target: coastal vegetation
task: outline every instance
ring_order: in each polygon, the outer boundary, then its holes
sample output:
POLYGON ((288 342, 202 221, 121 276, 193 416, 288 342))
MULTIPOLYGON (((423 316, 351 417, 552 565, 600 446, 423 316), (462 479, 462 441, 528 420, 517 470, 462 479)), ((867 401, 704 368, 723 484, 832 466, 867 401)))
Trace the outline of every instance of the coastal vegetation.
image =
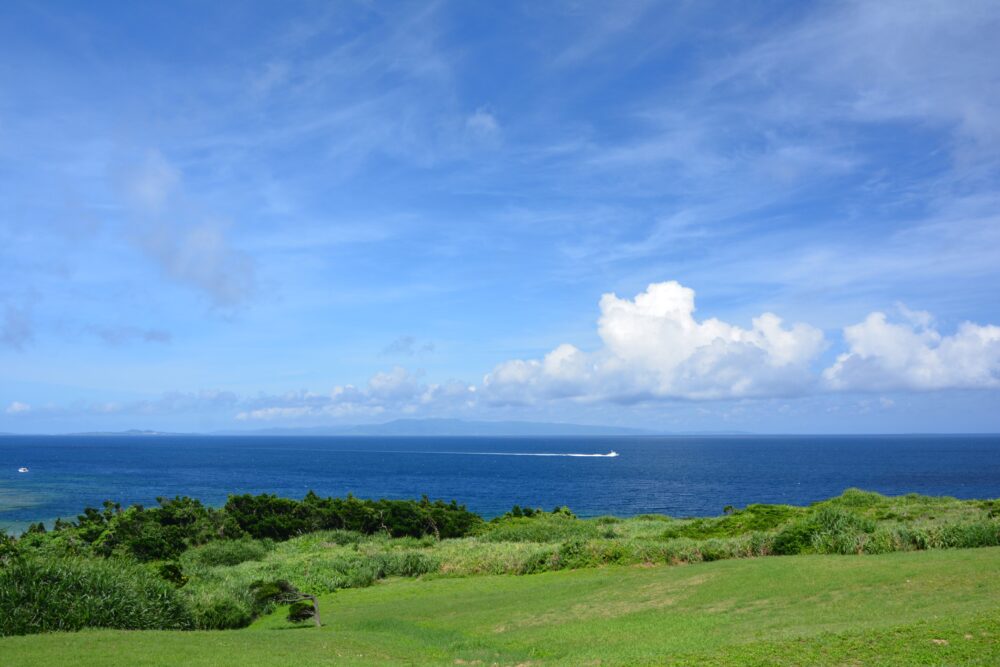
MULTIPOLYGON (((51 530, 38 523, 17 538, 3 537, 0 549, 0 635, 14 635, 93 628, 186 631, 268 627, 317 619, 321 608, 324 621, 343 627, 347 601, 388 603, 382 592, 361 599, 346 594, 391 579, 377 590, 396 590, 406 599, 449 589, 481 596, 510 578, 534 581, 527 590, 543 599, 552 583, 580 581, 551 577, 555 572, 591 572, 601 582, 611 575, 625 587, 607 597, 606 610, 618 609, 615 595, 638 596, 642 600, 619 603, 640 610, 673 604, 678 592, 655 593, 649 588, 676 565, 722 561, 770 562, 758 570, 776 576, 783 568, 847 567, 860 576, 867 572, 842 563, 885 563, 867 556, 931 550, 943 554, 966 553, 958 549, 1000 546, 1000 501, 962 500, 914 495, 890 497, 850 488, 840 496, 808 506, 751 505, 712 517, 686 519, 657 516, 577 518, 569 508, 540 509, 519 507, 488 521, 455 502, 321 498, 312 492, 300 501, 270 496, 232 496, 222 508, 211 508, 191 498, 160 499, 156 507, 122 507, 112 502, 85 510, 75 521, 57 521, 51 530), (643 585, 643 572, 658 571, 643 585)), ((569 597, 546 613, 566 615, 566 624, 590 603, 569 597)), ((983 564, 995 572, 1000 564, 999 549, 984 549, 983 564)), ((979 611, 999 611, 994 602, 979 611)))
POLYGON ((884 665, 1000 665, 1000 577, 1000 548, 937 550, 857 557, 812 555, 718 561, 694 566, 611 566, 520 576, 397 578, 369 587, 318 596, 324 627, 297 624, 276 613, 259 618, 249 628, 232 631, 128 631, 103 629, 0 638, 0 659, 5 667, 71 663, 83 667, 130 667, 186 665, 190 667, 316 665, 566 666, 705 665, 719 666, 884 665))

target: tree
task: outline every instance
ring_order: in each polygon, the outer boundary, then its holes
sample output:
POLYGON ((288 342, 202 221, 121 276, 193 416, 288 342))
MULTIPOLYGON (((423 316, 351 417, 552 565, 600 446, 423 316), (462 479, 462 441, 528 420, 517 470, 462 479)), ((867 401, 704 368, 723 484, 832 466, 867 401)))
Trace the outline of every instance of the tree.
POLYGON ((313 595, 299 591, 296 587, 286 580, 276 580, 271 582, 259 581, 252 583, 251 588, 258 604, 263 605, 270 603, 290 605, 287 620, 297 623, 306 621, 311 618, 317 627, 322 627, 317 598, 313 595))

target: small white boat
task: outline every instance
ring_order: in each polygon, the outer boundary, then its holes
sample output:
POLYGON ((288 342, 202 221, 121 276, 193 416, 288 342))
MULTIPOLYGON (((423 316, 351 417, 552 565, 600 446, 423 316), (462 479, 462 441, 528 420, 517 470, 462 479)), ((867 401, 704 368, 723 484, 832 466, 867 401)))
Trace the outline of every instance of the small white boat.
POLYGON ((18 470, 19 473, 25 473, 29 472, 29 468, 25 467, 20 467, 18 470))
POLYGON ((619 456, 619 455, 616 451, 612 450, 606 455, 609 457, 615 457, 619 456))

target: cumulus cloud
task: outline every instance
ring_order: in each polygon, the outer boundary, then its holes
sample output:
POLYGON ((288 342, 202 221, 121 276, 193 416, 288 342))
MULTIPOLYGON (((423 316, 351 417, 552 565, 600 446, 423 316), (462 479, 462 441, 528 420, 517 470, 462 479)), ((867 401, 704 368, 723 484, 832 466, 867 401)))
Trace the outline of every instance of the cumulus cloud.
POLYGON ((891 322, 885 313, 873 312, 863 322, 844 328, 844 338, 849 348, 822 375, 832 390, 932 390, 958 388, 1000 388, 1000 327, 963 322, 953 335, 943 335, 933 326, 930 314, 902 309, 904 322, 891 322))
POLYGON ((6 408, 5 412, 10 415, 14 415, 23 414, 31 411, 31 405, 18 401, 14 401, 6 408))
POLYGON ((598 332, 604 346, 589 353, 569 344, 560 345, 541 359, 505 361, 484 379, 484 388, 491 399, 503 402, 531 400, 537 397, 567 397, 626 401, 659 398, 711 399, 779 395, 800 392, 812 382, 809 366, 825 346, 822 331, 805 324, 784 325, 780 317, 768 312, 753 319, 749 330, 714 318, 699 321, 695 319, 695 292, 674 281, 652 284, 632 300, 606 293, 601 299, 598 332))
POLYGON ((303 392, 286 394, 282 396, 259 397, 249 406, 235 415, 239 421, 261 421, 307 419, 336 419, 350 417, 375 417, 388 414, 413 414, 419 412, 459 409, 472 406, 476 397, 476 388, 463 382, 423 383, 419 376, 397 366, 388 371, 376 373, 365 386, 337 385, 327 394, 303 392))
POLYGON ((252 294, 255 286, 255 266, 250 256, 234 247, 226 233, 226 225, 216 218, 198 210, 183 198, 180 172, 158 152, 151 152, 141 164, 131 172, 125 183, 125 192, 135 217, 135 225, 130 236, 134 243, 172 279, 200 290, 210 298, 216 307, 231 307, 240 304, 252 294))

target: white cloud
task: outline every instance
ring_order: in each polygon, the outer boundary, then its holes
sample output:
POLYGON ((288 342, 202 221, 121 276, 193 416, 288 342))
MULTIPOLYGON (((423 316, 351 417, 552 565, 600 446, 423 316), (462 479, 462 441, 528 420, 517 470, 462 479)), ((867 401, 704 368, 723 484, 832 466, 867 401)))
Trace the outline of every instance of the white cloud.
POLYGON ((823 376, 831 388, 839 390, 933 390, 959 388, 1000 388, 1000 327, 992 325, 979 325, 969 322, 962 323, 954 334, 947 336, 932 327, 930 314, 902 310, 906 323, 892 323, 883 312, 872 312, 863 322, 844 328, 844 337, 849 349, 838 357, 835 363, 824 371, 823 376))
POLYGON ((236 418, 241 421, 262 420, 322 420, 426 412, 461 410, 472 406, 475 400, 475 388, 463 382, 453 381, 440 384, 422 382, 418 376, 398 366, 388 371, 376 373, 365 386, 339 385, 327 394, 301 393, 261 397, 254 400, 252 405, 237 414, 236 418))
POLYGON ((7 407, 5 411, 7 414, 14 415, 26 413, 31 411, 31 406, 27 404, 18 401, 14 401, 7 407))
POLYGON ((466 120, 466 127, 473 133, 482 137, 491 137, 497 134, 500 129, 499 124, 494 115, 485 109, 481 108, 474 113, 468 116, 466 120))
POLYGON ((125 191, 136 220, 130 239, 157 264, 167 276, 176 281, 196 288, 206 293, 216 306, 229 307, 237 305, 249 297, 255 287, 255 265, 248 255, 234 247, 226 233, 226 224, 191 205, 183 196, 180 171, 171 165, 159 152, 154 151, 126 178, 125 191))
POLYGON ((162 211, 170 198, 176 193, 180 183, 180 173, 157 151, 152 151, 147 154, 143 163, 131 174, 126 183, 126 191, 133 205, 149 213, 158 213, 162 211))
POLYGON ((537 397, 569 397, 626 401, 650 398, 710 399, 791 394, 803 391, 812 381, 808 367, 824 347, 823 332, 804 323, 786 327, 778 316, 767 312, 754 319, 749 330, 713 318, 699 321, 694 318, 694 291, 675 281, 652 284, 632 300, 605 293, 600 302, 599 334, 604 346, 593 352, 585 352, 569 344, 560 345, 540 360, 515 360, 501 363, 483 381, 491 399, 503 402, 527 401, 537 397))
POLYGON ((960 4, 943 0, 890 0, 876 3, 859 1, 836 3, 811 13, 801 24, 735 56, 729 67, 720 68, 714 79, 715 86, 726 80, 743 92, 764 85, 777 92, 770 105, 775 121, 800 121, 803 115, 826 121, 832 118, 864 122, 911 121, 942 127, 990 152, 1000 139, 994 118, 1000 90, 996 85, 994 36, 1000 23, 997 4, 989 0, 969 0, 960 4))
POLYGON ((237 414, 236 419, 240 421, 262 421, 279 420, 296 419, 310 414, 310 407, 299 406, 301 407, 276 407, 262 408, 241 412, 237 414))

